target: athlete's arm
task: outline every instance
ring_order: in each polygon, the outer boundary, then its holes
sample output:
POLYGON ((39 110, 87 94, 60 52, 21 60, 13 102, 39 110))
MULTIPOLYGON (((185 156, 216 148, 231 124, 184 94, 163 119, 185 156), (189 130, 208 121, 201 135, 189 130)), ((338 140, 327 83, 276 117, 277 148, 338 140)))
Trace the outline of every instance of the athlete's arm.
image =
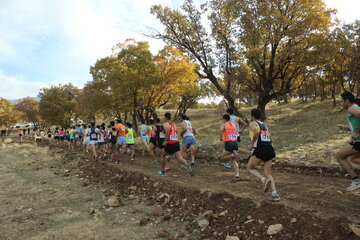
POLYGON ((165 140, 163 144, 164 145, 166 145, 166 141, 167 143, 166 139, 168 139, 168 135, 169 127, 167 126, 170 126, 166 123, 164 123, 163 126, 164 130, 165 140))
POLYGON ((360 109, 359 109, 355 107, 351 106, 352 107, 348 108, 348 112, 352 115, 357 117, 360 118, 360 109))
POLYGON ((187 131, 187 127, 184 121, 182 122, 181 123, 182 131, 180 135, 183 136, 183 134, 187 131))
POLYGON ((242 118, 238 117, 237 118, 238 124, 241 125, 240 133, 242 134, 244 130, 247 126, 247 124, 242 118))
POLYGON ((220 140, 221 142, 225 140, 223 140, 223 135, 225 127, 224 123, 223 125, 222 123, 220 126, 220 133, 219 131, 220 135, 220 140))
POLYGON ((251 122, 250 125, 250 129, 254 134, 252 141, 251 147, 252 146, 253 146, 254 143, 258 140, 260 133, 258 127, 258 126, 255 122, 251 122))

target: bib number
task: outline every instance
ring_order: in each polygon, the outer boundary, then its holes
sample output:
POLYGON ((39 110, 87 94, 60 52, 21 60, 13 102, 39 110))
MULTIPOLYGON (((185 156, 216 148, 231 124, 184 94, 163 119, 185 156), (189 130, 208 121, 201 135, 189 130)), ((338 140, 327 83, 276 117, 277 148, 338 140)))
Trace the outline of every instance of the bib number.
POLYGON ((93 140, 94 139, 98 136, 95 134, 90 134, 90 136, 93 140))
POLYGON ((170 135, 170 139, 171 141, 175 141, 178 140, 178 136, 176 135, 170 135))
POLYGON ((128 139, 132 139, 134 137, 132 135, 128 135, 128 139))
POLYGON ((233 133, 230 133, 228 136, 230 140, 234 140, 237 139, 237 134, 233 133))
POLYGON ((270 142, 271 141, 267 131, 263 131, 263 129, 260 133, 260 135, 261 141, 266 142, 270 142))
POLYGON ((159 137, 160 138, 165 138, 166 137, 164 133, 160 132, 159 137))

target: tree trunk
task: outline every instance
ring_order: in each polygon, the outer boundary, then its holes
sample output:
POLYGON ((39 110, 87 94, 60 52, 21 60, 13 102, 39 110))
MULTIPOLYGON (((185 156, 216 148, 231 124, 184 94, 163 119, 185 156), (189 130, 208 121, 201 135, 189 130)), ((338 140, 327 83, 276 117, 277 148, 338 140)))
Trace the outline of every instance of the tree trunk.
POLYGON ((137 132, 138 132, 137 116, 136 110, 134 110, 132 116, 132 121, 133 127, 136 133, 137 132))
POLYGON ((261 111, 262 115, 261 114, 261 119, 260 119, 261 121, 266 120, 267 116, 266 115, 266 105, 270 102, 270 98, 271 97, 267 96, 260 95, 258 99, 258 102, 257 109, 261 111))

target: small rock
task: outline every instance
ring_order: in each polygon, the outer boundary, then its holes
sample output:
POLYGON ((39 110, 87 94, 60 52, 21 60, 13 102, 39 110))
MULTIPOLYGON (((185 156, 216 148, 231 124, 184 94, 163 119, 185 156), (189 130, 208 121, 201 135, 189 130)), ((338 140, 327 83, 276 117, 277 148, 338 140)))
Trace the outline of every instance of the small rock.
POLYGON ((227 240, 241 240, 236 236, 228 236, 224 239, 227 240))
POLYGON ((245 218, 248 220, 252 220, 252 215, 251 217, 250 215, 245 218))
POLYGON ((99 209, 91 208, 90 211, 89 211, 91 215, 94 215, 99 214, 100 210, 99 209))
POLYGON ((161 206, 159 205, 155 206, 155 207, 152 213, 157 216, 161 216, 163 214, 163 210, 161 206))
POLYGON ((137 189, 137 187, 136 186, 132 186, 128 188, 129 190, 136 191, 137 189))
POLYGON ((219 214, 219 217, 223 217, 229 212, 226 210, 222 212, 219 214))
POLYGON ((205 227, 209 226, 209 221, 207 219, 203 218, 204 219, 197 220, 198 225, 202 228, 207 228, 205 227))
POLYGON ((170 236, 170 234, 167 230, 163 229, 161 229, 157 232, 159 238, 160 237, 165 237, 163 238, 168 237, 170 236))
POLYGON ((355 235, 360 237, 360 225, 350 224, 348 225, 351 230, 352 230, 355 235))
POLYGON ((138 198, 136 196, 131 194, 131 195, 128 196, 129 201, 130 200, 134 200, 138 198))
POLYGON ((145 225, 152 219, 149 217, 144 217, 146 218, 142 218, 140 221, 140 225, 145 225))
POLYGON ((273 224, 275 225, 270 225, 267 231, 268 236, 269 235, 273 235, 276 234, 282 230, 283 228, 282 224, 273 224))
POLYGON ((160 184, 160 182, 155 182, 153 185, 153 187, 157 188, 160 184))
POLYGON ((291 223, 296 223, 297 221, 297 219, 296 218, 292 218, 291 221, 291 223))
POLYGON ((186 206, 187 198, 184 198, 181 202, 181 205, 184 209, 186 206))
POLYGON ((110 197, 107 201, 107 205, 110 207, 116 207, 120 206, 121 203, 120 198, 114 195, 110 197))

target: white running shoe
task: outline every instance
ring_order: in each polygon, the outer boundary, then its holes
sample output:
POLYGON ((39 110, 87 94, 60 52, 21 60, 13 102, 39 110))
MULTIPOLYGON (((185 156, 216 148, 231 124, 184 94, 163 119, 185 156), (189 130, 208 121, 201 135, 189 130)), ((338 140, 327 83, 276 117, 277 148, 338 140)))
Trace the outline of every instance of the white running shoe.
POLYGON ((280 201, 280 198, 278 194, 277 193, 273 194, 271 193, 270 197, 268 198, 270 201, 274 201, 275 202, 280 201))
POLYGON ((354 180, 353 179, 351 184, 350 187, 347 188, 347 191, 353 191, 359 189, 360 189, 360 179, 358 178, 354 180))

